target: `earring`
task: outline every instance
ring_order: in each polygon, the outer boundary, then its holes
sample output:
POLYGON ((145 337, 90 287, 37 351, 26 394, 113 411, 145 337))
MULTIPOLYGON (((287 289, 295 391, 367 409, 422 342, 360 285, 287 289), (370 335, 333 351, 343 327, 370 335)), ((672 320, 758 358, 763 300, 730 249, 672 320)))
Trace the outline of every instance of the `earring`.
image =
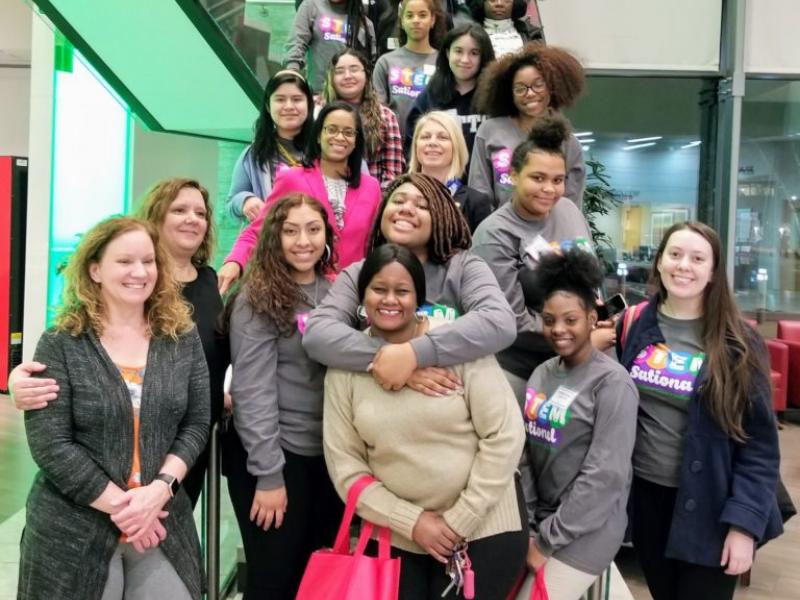
POLYGON ((366 321, 367 319, 367 314, 364 306, 360 304, 359 304, 357 308, 357 316, 358 316, 360 320, 366 321))
POLYGON ((414 313, 415 322, 419 323, 424 322, 427 317, 427 313, 423 310, 419 310, 414 313))
POLYGON ((326 242, 325 247, 325 251, 323 254, 322 261, 327 263, 330 259, 332 254, 331 248, 326 242))

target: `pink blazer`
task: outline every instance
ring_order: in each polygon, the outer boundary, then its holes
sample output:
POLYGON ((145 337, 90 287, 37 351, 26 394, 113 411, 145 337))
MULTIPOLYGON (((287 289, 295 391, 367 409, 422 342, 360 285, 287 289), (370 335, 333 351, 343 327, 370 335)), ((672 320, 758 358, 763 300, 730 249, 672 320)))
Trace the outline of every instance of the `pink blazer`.
POLYGON ((337 238, 336 247, 338 254, 338 271, 364 258, 366 245, 381 198, 379 181, 362 171, 359 188, 348 187, 345 198, 344 227, 339 231, 325 186, 321 170, 318 164, 310 168, 299 166, 286 169, 278 173, 273 184, 273 188, 257 218, 241 232, 225 261, 238 263, 243 270, 255 247, 264 220, 272 204, 289 193, 298 192, 306 194, 320 201, 325 208, 337 238))

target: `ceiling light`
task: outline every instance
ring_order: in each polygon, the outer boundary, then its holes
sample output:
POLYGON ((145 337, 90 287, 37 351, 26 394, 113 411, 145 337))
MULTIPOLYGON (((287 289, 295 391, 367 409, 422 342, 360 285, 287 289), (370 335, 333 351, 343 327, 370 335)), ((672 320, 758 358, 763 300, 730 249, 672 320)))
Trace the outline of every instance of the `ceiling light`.
POLYGON ((597 140, 593 138, 589 138, 587 139, 580 139, 580 142, 583 144, 587 144, 592 143, 596 141, 597 140))
POLYGON ((638 144, 630 146, 626 146, 622 148, 625 151, 635 150, 636 149, 648 147, 656 145, 655 142, 649 142, 651 143, 646 143, 638 144))
POLYGON ((594 133, 590 131, 585 131, 587 132, 582 132, 574 133, 575 137, 579 137, 577 138, 583 137, 590 136, 594 133))
POLYGON ((693 141, 689 143, 681 146, 682 149, 690 148, 698 146, 701 144, 701 141, 693 141))
POLYGON ((627 143, 634 143, 647 142, 661 140, 663 136, 652 136, 650 137, 639 138, 629 139, 628 138, 627 143))
POLYGON ((583 144, 582 149, 585 153, 586 152, 590 150, 590 146, 584 145, 583 144))

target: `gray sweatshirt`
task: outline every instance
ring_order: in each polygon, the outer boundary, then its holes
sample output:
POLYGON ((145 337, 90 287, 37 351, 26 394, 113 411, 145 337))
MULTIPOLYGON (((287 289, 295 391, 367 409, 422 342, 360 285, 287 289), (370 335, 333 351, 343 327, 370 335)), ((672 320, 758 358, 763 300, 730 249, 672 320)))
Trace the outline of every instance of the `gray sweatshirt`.
POLYGON ((526 297, 520 279, 520 273, 524 270, 535 273, 539 255, 556 247, 566 249, 573 244, 592 252, 590 230, 580 210, 571 202, 562 197, 555 205, 546 219, 527 220, 518 215, 511 202, 507 202, 483 221, 474 233, 471 252, 483 258, 489 265, 515 314, 518 335, 513 344, 499 353, 497 357, 502 367, 526 380, 533 370, 543 359, 552 355, 552 351, 541 336, 541 324, 539 316, 526 306, 526 297))
MULTIPOLYGON (((477 132, 470 162, 468 186, 488 194, 493 198, 496 205, 501 205, 510 200, 513 192, 513 186, 511 182, 511 159, 514 149, 527 138, 527 134, 517 126, 510 117, 498 117, 483 121, 477 132)), ((580 209, 585 187, 586 171, 580 142, 573 134, 561 145, 566 158, 567 176, 564 196, 571 199, 580 209)))
POLYGON ((428 81, 435 71, 437 52, 433 51, 429 54, 421 54, 402 47, 381 56, 375 65, 372 81, 374 88, 381 103, 390 107, 397 115, 402 135, 405 135, 405 128, 407 117, 416 99, 426 87, 428 81))
POLYGON ((535 543, 545 556, 551 556, 583 572, 599 574, 610 564, 622 542, 627 524, 626 506, 632 477, 631 459, 636 433, 638 394, 629 374, 617 362, 598 351, 593 351, 592 358, 568 371, 559 365, 560 357, 548 360, 537 368, 529 380, 523 417, 528 439, 523 481, 533 482, 525 491, 530 525, 535 535, 535 543))
POLYGON ((282 470, 285 462, 282 449, 304 456, 322 456, 322 420, 325 367, 310 359, 303 349, 301 343, 308 313, 328 291, 330 283, 319 275, 314 283, 300 286, 308 298, 296 309, 297 329, 288 337, 282 334, 268 315, 254 313, 245 293, 240 293, 235 300, 230 322, 230 334, 232 373, 231 394, 234 399, 234 423, 242 444, 248 455, 247 464, 248 472, 257 478, 257 489, 264 490, 275 489, 284 485, 282 470))
MULTIPOLYGON (((304 0, 300 5, 295 16, 293 32, 287 44, 284 65, 288 68, 299 70, 306 68, 309 85, 314 93, 320 93, 324 83, 325 73, 334 54, 346 46, 348 21, 344 3, 334 4, 327 0, 304 0)), ((365 17, 366 25, 371 40, 370 51, 372 56, 376 55, 375 34, 372 22, 365 17)), ((366 32, 363 23, 359 30, 359 42, 366 45, 366 32)))
MULTIPOLYGON (((498 351, 511 343, 515 336, 514 317, 493 275, 483 260, 466 252, 459 252, 444 265, 428 261, 424 265, 429 313, 453 320, 452 324, 439 327, 412 341, 419 367, 450 366, 472 361, 498 351)), ((310 315, 303 341, 304 348, 312 358, 330 367, 353 371, 365 371, 384 341, 363 334, 359 329, 357 281, 363 261, 353 264, 340 272, 326 297, 310 315)))

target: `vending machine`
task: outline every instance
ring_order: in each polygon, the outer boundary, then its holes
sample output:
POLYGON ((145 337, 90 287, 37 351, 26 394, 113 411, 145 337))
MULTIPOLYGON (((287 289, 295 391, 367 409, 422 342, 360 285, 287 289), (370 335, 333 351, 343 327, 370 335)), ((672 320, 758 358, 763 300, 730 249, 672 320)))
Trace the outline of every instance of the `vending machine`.
POLYGON ((28 163, 27 158, 6 156, 0 156, 0 392, 8 392, 8 373, 22 361, 22 338, 24 294, 25 240, 27 204, 27 179, 28 163))

